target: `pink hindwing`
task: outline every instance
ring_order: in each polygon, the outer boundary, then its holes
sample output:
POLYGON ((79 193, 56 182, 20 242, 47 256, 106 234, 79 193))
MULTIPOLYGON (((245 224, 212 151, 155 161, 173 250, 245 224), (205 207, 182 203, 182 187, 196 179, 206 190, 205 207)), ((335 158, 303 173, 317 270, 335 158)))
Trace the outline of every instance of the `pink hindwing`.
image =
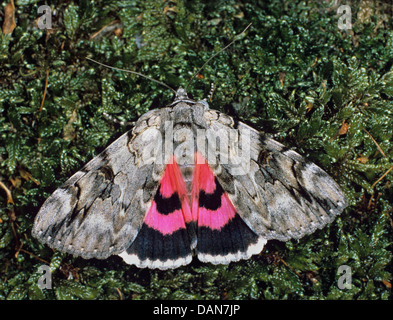
POLYGON ((187 189, 176 161, 173 158, 166 166, 164 173, 161 179, 160 184, 149 208, 140 231, 130 247, 120 255, 128 264, 135 264, 140 267, 147 267, 163 269, 173 268, 187 264, 192 260, 192 249, 195 245, 191 211, 187 194, 187 189))
POLYGON ((227 263, 249 258, 252 254, 256 254, 260 252, 267 241, 255 234, 245 223, 237 213, 235 208, 229 198, 227 193, 223 190, 218 180, 214 175, 207 162, 198 152, 195 157, 196 161, 192 186, 192 215, 197 218, 197 253, 199 260, 216 264, 221 263, 227 263))

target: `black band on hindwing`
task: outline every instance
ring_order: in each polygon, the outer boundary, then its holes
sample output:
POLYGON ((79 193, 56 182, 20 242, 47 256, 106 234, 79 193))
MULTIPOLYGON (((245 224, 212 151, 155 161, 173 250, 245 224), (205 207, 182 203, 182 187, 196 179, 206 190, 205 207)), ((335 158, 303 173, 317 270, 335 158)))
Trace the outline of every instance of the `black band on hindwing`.
POLYGON ((217 178, 215 178, 215 182, 216 188, 213 193, 207 193, 203 190, 200 191, 199 196, 199 207, 203 207, 209 210, 215 211, 216 210, 221 207, 221 197, 224 192, 224 191, 221 186, 217 180, 217 178))
POLYGON ((181 210, 181 202, 179 196, 177 192, 175 192, 168 198, 164 198, 161 193, 160 191, 161 187, 161 185, 160 185, 155 195, 154 200, 156 204, 157 208, 157 211, 161 214, 167 215, 177 210, 181 210))

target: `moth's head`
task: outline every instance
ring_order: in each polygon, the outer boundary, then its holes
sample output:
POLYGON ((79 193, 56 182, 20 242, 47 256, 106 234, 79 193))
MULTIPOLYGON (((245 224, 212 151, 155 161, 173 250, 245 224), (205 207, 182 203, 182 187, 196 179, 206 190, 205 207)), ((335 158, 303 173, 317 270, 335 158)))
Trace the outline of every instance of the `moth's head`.
POLYGON ((186 90, 181 87, 180 86, 176 92, 176 95, 174 100, 176 101, 176 100, 180 101, 184 100, 188 100, 188 96, 186 90))
POLYGON ((209 105, 207 101, 207 99, 196 101, 188 97, 186 90, 181 87, 180 86, 176 92, 176 94, 174 100, 169 106, 174 106, 180 102, 182 102, 187 103, 192 105, 199 104, 203 105, 204 109, 209 109, 209 105))
POLYGON ((180 86, 176 92, 176 94, 174 100, 170 105, 171 106, 173 106, 180 102, 191 103, 189 104, 194 104, 197 102, 192 99, 189 98, 187 94, 186 90, 181 87, 180 86))

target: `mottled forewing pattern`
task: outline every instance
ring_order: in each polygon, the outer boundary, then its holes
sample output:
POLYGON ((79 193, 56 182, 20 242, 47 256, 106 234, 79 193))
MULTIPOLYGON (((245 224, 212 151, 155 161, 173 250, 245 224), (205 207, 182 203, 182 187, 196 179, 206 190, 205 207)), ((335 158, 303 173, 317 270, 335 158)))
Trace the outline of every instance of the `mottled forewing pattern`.
POLYGON ((147 166, 140 157, 145 148, 154 149, 157 143, 161 121, 161 110, 155 110, 146 114, 139 119, 134 128, 120 137, 101 153, 90 161, 59 188, 47 199, 36 216, 32 234, 42 242, 55 249, 87 258, 104 258, 124 251, 135 238, 140 230, 145 213, 149 206, 158 186, 163 167, 155 164, 154 158, 147 166))
POLYGON ((244 147, 242 136, 244 132, 248 132, 250 152, 250 159, 239 163, 245 167, 246 174, 233 175, 233 164, 223 164, 218 161, 211 166, 219 181, 235 206, 239 214, 253 231, 267 239, 276 239, 284 241, 293 238, 297 239, 309 234, 331 222, 347 205, 345 196, 337 184, 326 172, 297 153, 274 140, 269 138, 242 122, 235 123, 231 117, 214 110, 207 110, 205 116, 213 130, 223 132, 236 129, 238 134, 239 148, 239 155, 244 147))

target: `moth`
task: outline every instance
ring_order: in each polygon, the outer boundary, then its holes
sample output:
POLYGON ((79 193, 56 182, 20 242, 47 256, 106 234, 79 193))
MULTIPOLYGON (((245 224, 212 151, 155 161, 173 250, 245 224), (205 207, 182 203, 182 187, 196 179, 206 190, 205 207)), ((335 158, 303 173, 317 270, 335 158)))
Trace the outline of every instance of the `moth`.
POLYGON ((242 122, 216 110, 210 109, 207 99, 198 101, 189 98, 185 89, 179 88, 172 103, 168 106, 150 111, 140 117, 131 129, 120 137, 78 171, 45 201, 35 219, 32 233, 35 238, 54 249, 87 259, 93 258, 105 259, 112 255, 119 255, 127 264, 163 270, 188 265, 195 255, 201 261, 216 264, 226 264, 259 254, 268 240, 275 239, 282 241, 301 238, 332 222, 347 206, 345 196, 336 182, 323 170, 297 153, 242 122))

